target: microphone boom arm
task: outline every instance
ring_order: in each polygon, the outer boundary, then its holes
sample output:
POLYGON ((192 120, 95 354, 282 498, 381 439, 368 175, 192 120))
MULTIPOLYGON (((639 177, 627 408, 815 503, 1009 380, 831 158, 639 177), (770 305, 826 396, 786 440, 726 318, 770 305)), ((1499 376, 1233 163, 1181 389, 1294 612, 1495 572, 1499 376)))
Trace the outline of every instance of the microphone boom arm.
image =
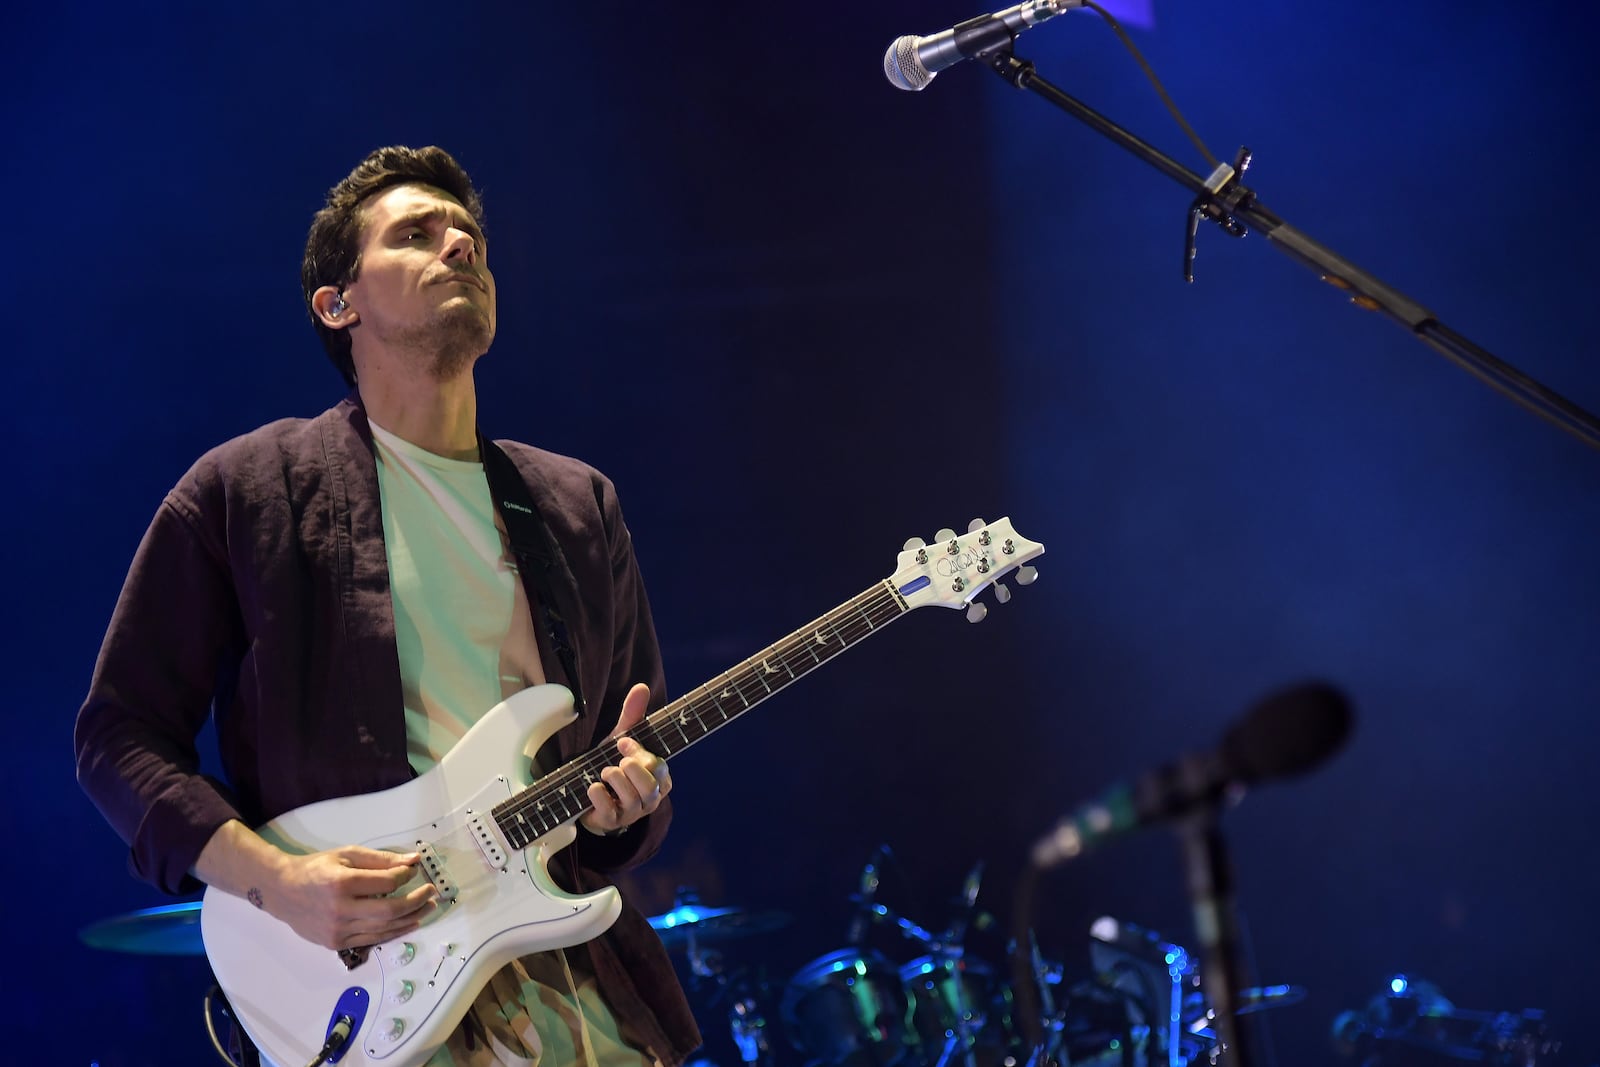
POLYGON ((1239 221, 1254 227, 1285 254, 1316 272, 1327 283, 1350 294, 1351 302, 1361 309, 1382 311, 1420 340, 1516 404, 1600 451, 1600 418, 1502 360, 1439 321, 1431 311, 1288 224, 1260 204, 1254 192, 1238 181, 1247 153, 1238 157, 1239 168, 1223 165, 1206 180, 1039 76, 1032 62, 1017 57, 1011 49, 999 48, 977 57, 1013 86, 1034 92, 1194 192, 1197 198, 1191 210, 1208 216, 1238 237, 1228 223, 1239 221))

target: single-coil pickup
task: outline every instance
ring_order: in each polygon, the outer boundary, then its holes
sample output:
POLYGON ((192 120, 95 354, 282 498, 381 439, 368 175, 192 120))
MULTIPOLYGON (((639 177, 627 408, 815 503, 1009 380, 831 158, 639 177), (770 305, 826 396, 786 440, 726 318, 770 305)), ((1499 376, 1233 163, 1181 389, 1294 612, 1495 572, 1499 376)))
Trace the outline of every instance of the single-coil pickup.
POLYGON ((480 815, 472 814, 468 820, 474 839, 491 867, 502 871, 507 867, 508 861, 505 851, 501 848, 498 840, 480 815))
POLYGON ((423 871, 438 891, 441 903, 449 903, 455 901, 457 894, 457 888, 446 873, 444 862, 430 844, 419 840, 416 844, 416 849, 419 854, 423 871))

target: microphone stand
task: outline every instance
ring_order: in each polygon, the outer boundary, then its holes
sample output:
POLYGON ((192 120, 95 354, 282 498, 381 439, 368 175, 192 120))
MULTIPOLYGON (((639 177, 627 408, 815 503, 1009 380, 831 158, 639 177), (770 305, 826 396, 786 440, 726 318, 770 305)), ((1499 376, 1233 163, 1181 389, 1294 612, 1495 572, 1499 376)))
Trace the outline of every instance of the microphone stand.
POLYGON ((1204 179, 1040 77, 1031 61, 1017 58, 1010 49, 999 49, 977 57, 1013 86, 1035 92, 1197 194, 1190 210, 1184 260, 1184 275, 1190 282, 1198 221, 1203 215, 1219 225, 1231 236, 1242 237, 1248 232, 1245 223, 1255 227, 1276 247, 1319 274, 1329 284, 1350 294, 1353 304, 1367 310, 1381 310, 1418 338, 1517 404, 1596 449, 1600 449, 1600 419, 1439 322, 1436 316, 1401 292, 1385 284, 1288 224, 1261 205, 1253 192, 1238 180, 1250 161, 1248 149, 1241 149, 1232 166, 1221 163, 1213 174, 1204 179))
POLYGON ((1234 1067, 1252 1067, 1253 1062, 1245 1027, 1240 1025, 1237 1011, 1245 975, 1231 864, 1220 827, 1218 806, 1211 805, 1180 821, 1176 827, 1182 842, 1196 933, 1201 950, 1203 989, 1211 1011, 1210 1025, 1217 1041, 1212 1060, 1221 1052, 1234 1067))

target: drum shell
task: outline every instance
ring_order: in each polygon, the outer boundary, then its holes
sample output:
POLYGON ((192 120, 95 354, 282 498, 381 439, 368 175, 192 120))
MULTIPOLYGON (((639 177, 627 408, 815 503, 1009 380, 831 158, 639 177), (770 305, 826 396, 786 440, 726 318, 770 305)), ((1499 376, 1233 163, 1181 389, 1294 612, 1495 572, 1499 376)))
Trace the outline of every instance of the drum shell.
POLYGON ((1009 989, 998 981, 991 967, 979 960, 959 955, 940 957, 926 956, 911 960, 898 972, 908 1000, 908 1038, 918 1046, 919 1058, 926 1063, 937 1063, 956 1034, 966 1032, 965 1048, 976 1050, 979 1064, 1001 1064, 1016 1051, 1017 1038, 1013 1031, 1009 989))
POLYGON ((780 1012, 791 1041, 815 1063, 842 1064, 851 1067, 884 1067, 901 1062, 906 1052, 905 1021, 908 1003, 897 972, 881 955, 871 950, 841 949, 818 958, 803 966, 787 984, 780 1012))

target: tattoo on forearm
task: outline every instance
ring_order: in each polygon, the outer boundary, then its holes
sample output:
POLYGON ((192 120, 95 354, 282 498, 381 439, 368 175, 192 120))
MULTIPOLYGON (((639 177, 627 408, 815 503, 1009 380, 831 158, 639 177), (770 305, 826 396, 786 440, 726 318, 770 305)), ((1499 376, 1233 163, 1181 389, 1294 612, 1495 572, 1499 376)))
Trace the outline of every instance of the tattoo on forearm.
POLYGON ((258 909, 264 909, 263 897, 259 889, 255 887, 250 887, 246 894, 246 899, 258 909))

